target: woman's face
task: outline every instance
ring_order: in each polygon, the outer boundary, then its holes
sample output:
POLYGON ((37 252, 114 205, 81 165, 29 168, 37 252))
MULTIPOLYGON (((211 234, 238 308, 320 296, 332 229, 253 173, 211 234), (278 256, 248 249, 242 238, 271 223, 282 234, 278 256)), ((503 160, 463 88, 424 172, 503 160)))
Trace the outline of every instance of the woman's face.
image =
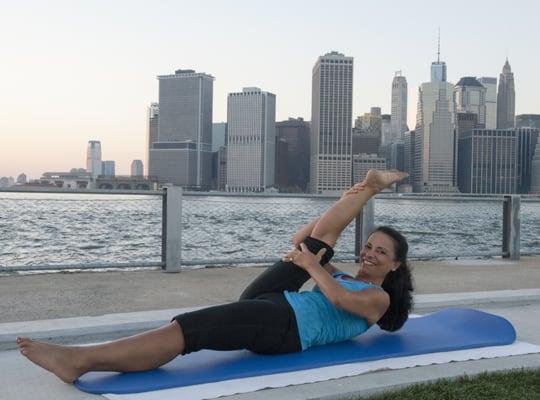
POLYGON ((384 279, 387 273, 398 268, 400 264, 399 261, 395 261, 395 248, 394 239, 382 232, 378 231, 371 234, 360 253, 361 269, 362 274, 370 277, 374 280, 384 279))

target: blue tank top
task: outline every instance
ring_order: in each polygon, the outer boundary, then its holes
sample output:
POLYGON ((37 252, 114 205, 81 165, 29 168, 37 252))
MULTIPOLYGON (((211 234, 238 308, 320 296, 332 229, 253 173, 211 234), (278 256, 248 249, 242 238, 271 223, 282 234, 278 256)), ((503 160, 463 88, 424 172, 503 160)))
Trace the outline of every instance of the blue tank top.
MULTIPOLYGON (((296 318, 302 349, 305 350, 309 347, 348 340, 364 332, 368 329, 368 324, 366 320, 347 311, 338 308, 333 305, 320 290, 316 284, 312 291, 293 292, 285 291, 284 295, 294 311, 296 318)), ((370 288, 381 288, 379 286, 360 281, 342 279, 345 273, 339 272, 332 275, 334 279, 346 289, 352 291, 361 291, 370 288)))

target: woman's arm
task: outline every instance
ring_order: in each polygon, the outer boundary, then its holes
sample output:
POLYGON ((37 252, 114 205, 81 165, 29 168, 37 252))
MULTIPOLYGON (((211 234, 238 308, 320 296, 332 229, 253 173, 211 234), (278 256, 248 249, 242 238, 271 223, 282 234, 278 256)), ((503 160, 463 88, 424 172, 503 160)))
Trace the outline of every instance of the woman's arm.
POLYGON ((320 266, 319 261, 325 250, 324 248, 315 255, 308 250, 302 242, 301 249, 294 257, 293 261, 297 266, 306 270, 317 284, 322 292, 332 304, 339 308, 346 310, 367 320, 369 325, 376 323, 386 311, 390 302, 388 294, 383 290, 375 288, 358 291, 349 291, 342 286, 330 275, 326 269, 320 266))

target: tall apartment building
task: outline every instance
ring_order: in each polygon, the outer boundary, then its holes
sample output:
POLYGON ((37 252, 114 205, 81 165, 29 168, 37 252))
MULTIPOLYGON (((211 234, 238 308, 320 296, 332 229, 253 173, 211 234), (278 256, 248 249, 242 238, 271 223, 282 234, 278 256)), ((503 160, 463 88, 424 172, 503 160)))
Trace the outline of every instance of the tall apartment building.
POLYGON ((306 192, 308 188, 309 182, 310 153, 310 123, 300 118, 289 118, 287 121, 276 122, 276 150, 275 173, 275 182, 280 191, 285 191, 306 192))
POLYGON ((452 192, 456 190, 455 185, 454 158, 455 138, 454 132, 455 126, 455 107, 453 91, 454 85, 446 81, 446 64, 438 59, 437 61, 432 63, 431 74, 431 82, 421 84, 419 89, 416 126, 415 133, 415 154, 413 180, 414 190, 418 192, 452 192))
POLYGON ((310 183, 311 191, 315 193, 339 193, 351 186, 352 116, 353 59, 337 52, 332 52, 319 57, 312 70, 312 110, 311 127, 312 131, 311 140, 310 183))
POLYGON ((408 88, 406 78, 402 76, 401 71, 397 71, 393 80, 392 84, 391 107, 392 142, 401 138, 402 134, 408 130, 407 123, 407 102, 408 88))
POLYGON ((460 161, 458 171, 458 183, 460 191, 464 193, 489 194, 502 194, 517 193, 518 185, 518 156, 519 152, 518 131, 511 129, 497 130, 475 129, 465 134, 459 141, 460 161))
POLYGON ((92 141, 94 140, 88 142, 87 151, 86 173, 90 174, 94 178, 102 174, 101 145, 100 141, 92 141))
POLYGON ((157 141, 152 142, 149 152, 149 175, 154 176, 162 183, 171 183, 189 188, 206 190, 210 188, 211 180, 212 145, 212 120, 213 76, 203 73, 197 73, 193 70, 176 70, 175 74, 158 76, 159 86, 159 116, 157 141))
POLYGON ((228 94, 227 113, 227 190, 235 192, 260 192, 274 185, 275 173, 275 95, 271 93, 262 91, 258 88, 248 87, 237 93, 228 94))
POLYGON ((460 113, 473 113, 477 115, 477 128, 484 128, 486 121, 486 89, 475 77, 462 77, 454 87, 454 93, 456 105, 456 112, 460 113))
POLYGON ((496 129, 497 125, 497 78, 493 77, 481 77, 476 79, 486 88, 485 103, 486 108, 485 125, 485 129, 496 129))
POLYGON ((497 97, 497 129, 506 129, 514 127, 515 109, 515 94, 514 77, 514 76, 507 58, 500 76, 497 97))

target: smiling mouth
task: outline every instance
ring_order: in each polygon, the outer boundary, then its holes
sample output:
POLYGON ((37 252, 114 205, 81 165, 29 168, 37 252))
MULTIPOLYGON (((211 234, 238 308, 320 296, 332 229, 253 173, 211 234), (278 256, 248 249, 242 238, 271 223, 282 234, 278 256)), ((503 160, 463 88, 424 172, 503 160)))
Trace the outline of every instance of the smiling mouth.
POLYGON ((374 263, 367 260, 363 260, 363 263, 369 266, 375 266, 375 265, 374 263))

